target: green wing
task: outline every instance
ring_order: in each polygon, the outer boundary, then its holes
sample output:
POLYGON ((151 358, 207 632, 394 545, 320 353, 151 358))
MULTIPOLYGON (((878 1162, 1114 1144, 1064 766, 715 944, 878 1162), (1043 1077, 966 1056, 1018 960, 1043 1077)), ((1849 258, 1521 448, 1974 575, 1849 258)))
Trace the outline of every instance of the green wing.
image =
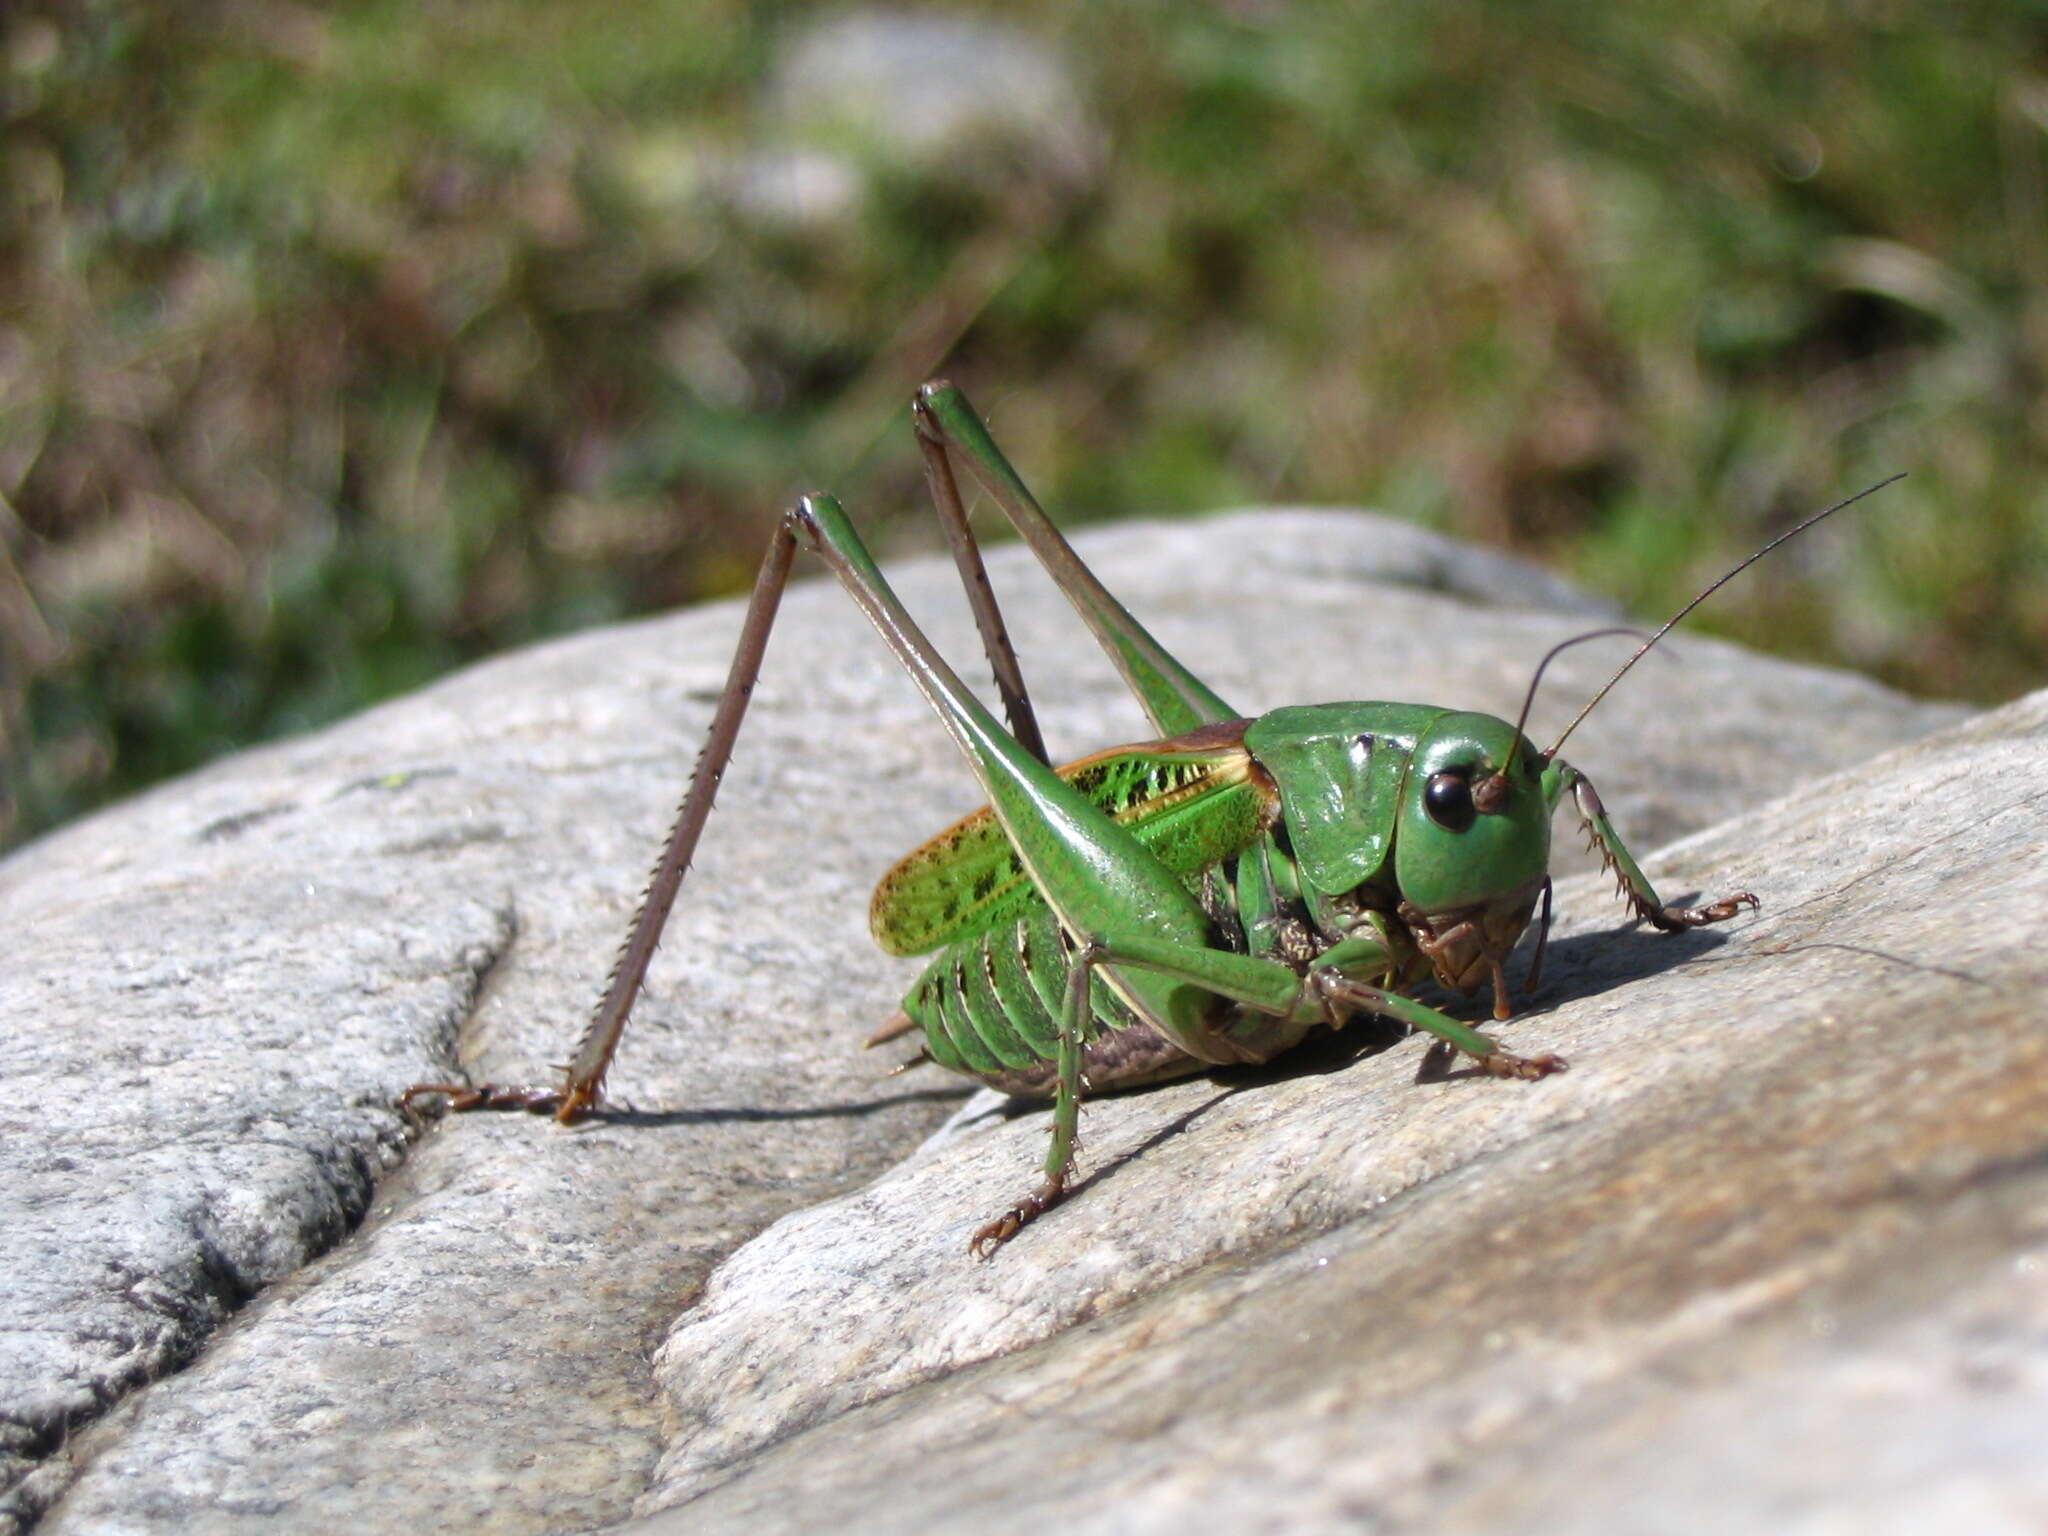
MULTIPOLYGON (((1230 721, 1164 741, 1110 749, 1053 770, 1132 834, 1178 876, 1187 877, 1236 854, 1276 822, 1279 800, 1272 782, 1243 746, 1244 721, 1230 721)), ((870 924, 878 945, 890 954, 917 955, 1022 914, 1037 896, 1005 833, 986 806, 917 848, 881 878, 870 904, 870 924)))

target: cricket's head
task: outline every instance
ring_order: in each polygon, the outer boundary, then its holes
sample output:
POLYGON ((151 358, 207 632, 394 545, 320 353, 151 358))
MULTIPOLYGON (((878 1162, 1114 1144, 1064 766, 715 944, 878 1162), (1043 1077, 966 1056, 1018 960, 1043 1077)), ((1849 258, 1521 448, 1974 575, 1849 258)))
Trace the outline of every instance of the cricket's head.
POLYGON ((1395 843, 1395 872, 1402 900, 1399 915, 1443 986, 1465 992, 1491 981, 1501 1017, 1506 993, 1503 965, 1527 925, 1547 876, 1551 803, 1539 754, 1518 729, 1492 716, 1462 713, 1440 716, 1415 743, 1395 843))
POLYGON ((1418 739, 1412 752, 1395 835, 1395 877, 1404 903, 1432 917, 1505 905, 1526 907, 1548 869, 1550 804, 1545 792, 1542 759, 1518 729, 1495 717, 1474 713, 1448 713, 1437 717, 1418 739))

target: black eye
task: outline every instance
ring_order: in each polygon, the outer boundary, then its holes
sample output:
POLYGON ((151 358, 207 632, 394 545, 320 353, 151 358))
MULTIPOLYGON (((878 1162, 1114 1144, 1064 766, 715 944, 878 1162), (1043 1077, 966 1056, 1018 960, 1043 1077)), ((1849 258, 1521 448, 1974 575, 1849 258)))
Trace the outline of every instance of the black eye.
POLYGON ((1468 774, 1458 770, 1445 770, 1432 775, 1425 788, 1424 797, 1425 808, 1432 820, 1447 830, 1460 833, 1473 825, 1476 815, 1468 774))

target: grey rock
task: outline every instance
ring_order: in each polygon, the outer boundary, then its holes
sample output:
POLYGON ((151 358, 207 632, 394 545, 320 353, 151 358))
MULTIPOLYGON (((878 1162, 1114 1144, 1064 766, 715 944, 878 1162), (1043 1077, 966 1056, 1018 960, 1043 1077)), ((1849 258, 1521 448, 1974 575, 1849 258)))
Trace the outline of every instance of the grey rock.
MULTIPOLYGON (((1424 1441, 1497 1400, 1520 1436, 1552 1422, 1526 1384, 1542 1373, 1509 1348, 1486 1395, 1451 1367, 1493 1331, 1532 1339, 1573 1275, 1602 1295, 1596 1227, 1545 1224, 1657 1153, 1652 1112, 1740 1130, 1744 1092, 1829 1128, 1858 1178, 1934 1176, 1862 1123, 1836 1078, 1890 1105, 1916 1080, 1887 1054, 1926 1033, 1873 1037, 1869 1019, 1956 1019, 1963 999, 2006 998, 2021 948, 1957 934, 1942 816, 2027 827, 1944 758, 1917 781, 1938 804, 1906 817, 1888 749, 1960 717, 1857 680, 1687 639, 1684 664, 1630 682, 1572 741, 1637 849, 1746 811, 1743 827, 1656 866, 1673 890, 1751 883, 1770 905, 1731 937, 1610 935, 1618 912, 1590 881, 1568 886, 1545 1012, 1515 1025, 1514 1040, 1578 1057, 1573 1075, 1537 1084, 1415 1084, 1412 1046, 1105 1100, 1089 1112, 1088 1183, 990 1266, 965 1260, 964 1235, 1017 1192, 1039 1154, 1043 1116, 971 1113, 919 1151, 965 1091, 949 1077, 886 1079, 858 1043, 915 973, 866 940, 865 890, 891 859, 973 802, 950 745, 836 591, 793 590, 722 803, 613 1079, 615 1112, 569 1132, 525 1117, 459 1117, 422 1138, 391 1106, 405 1084, 446 1075, 451 1047, 476 1077, 533 1079, 563 1057, 616 945, 721 683, 738 615, 726 604, 507 656, 325 732, 237 758, 46 839, 0 863, 0 1072, 0 1521, 64 1531, 372 1527, 420 1518, 515 1531, 595 1526, 678 1499, 707 1522, 773 1505, 772 1477, 827 1467, 819 1499, 857 1524, 949 1508, 1028 1452, 1025 1417, 1061 1434, 1122 1412, 1121 1461, 1087 1506, 1153 1520, 1179 1499, 1237 1497, 1245 1457, 1281 1470, 1394 1425, 1384 1457, 1422 1481, 1304 1479, 1291 1509, 1426 1496, 1424 1441), (1203 1471, 1171 1424, 1229 1411, 1230 1371, 1278 1354, 1288 1335, 1241 1334, 1277 1303, 1380 1384, 1282 1373, 1238 1408, 1286 1433, 1222 1438, 1203 1471), (1020 1404, 965 1462, 888 1485, 879 1470, 948 1411, 962 1434, 1009 1396, 1020 1404), (1388 1294, 1312 1322, 1332 1267, 1388 1294), (1554 1284, 1487 1232, 1564 1252, 1554 1284), (1142 1396, 1183 1368, 1212 1383, 1185 1400, 1142 1396), (1810 1004, 1840 996, 1837 1061, 1810 1004), (1194 1327, 1271 1286, 1239 1328, 1194 1327)), ((1317 698, 1406 695, 1513 713, 1539 650, 1605 612, 1537 572, 1365 515, 1298 511, 1093 533, 1081 548, 1167 644, 1248 711, 1317 698)), ((1108 666, 1012 549, 991 560, 1054 742, 1074 752, 1146 734, 1108 666)), ((1955 1073, 2009 1082, 2010 1044, 1994 1018, 1947 1048, 1908 1121, 1957 1110, 1955 1073)), ((1584 1311, 1559 1381, 1639 1386, 1655 1341, 1616 1351, 1584 1311)), ((900 589, 951 655, 974 651, 945 567, 905 567, 900 589)), ((1660 1185, 1611 1194, 1645 1260, 1680 1272, 1687 1253, 1655 1232, 1660 1185)), ((1583 647, 1558 663, 1536 719, 1554 728, 1612 665, 1583 647)), ((1573 1449, 1617 1468, 1656 1449, 1600 1425, 1573 1449)), ((1753 1197, 1794 1229, 1812 1204, 1791 1169, 1753 1197)), ((1931 1372, 1956 1318, 1899 1313, 1931 1372)), ((1614 1271, 1633 1323, 1663 1338, 1649 1282, 1614 1271)), ((1736 1396, 1687 1395, 1702 1428, 1744 1412, 1736 1396)), ((1015 1509, 1052 1507, 1060 1480, 1029 1471, 1015 1509)), ((1720 1295, 1688 1275, 1672 1294, 1704 1296, 1700 1340, 1720 1295)), ((1989 1278, 1985 1315, 2025 1323, 1989 1278)), ((1703 1131, 1669 1143, 1713 1166, 1703 1131)), ((1971 1190, 1974 1150, 1941 1176, 1971 1190)), ((2018 893, 2039 861, 2007 861, 2018 893)))
POLYGON ((731 157, 720 169, 715 185, 723 196, 725 205, 742 223, 759 228, 796 231, 850 228, 863 206, 867 189, 855 166, 844 157, 817 148, 755 152, 731 157))
POLYGON ((1100 132, 1065 60, 1030 31, 983 17, 881 7, 843 12, 791 34, 764 92, 764 114, 778 137, 787 135, 817 148, 854 152, 884 165, 955 179, 1008 178, 1020 171, 1066 183, 1089 179, 1100 156, 1100 132))
MULTIPOLYGON (((1098 180, 1106 160, 1104 132, 1074 68, 1051 38, 992 18, 875 7, 798 19, 785 31, 743 134, 678 124, 618 136, 603 149, 598 171, 618 195, 637 205, 670 260, 693 266, 731 228, 826 245, 872 240, 864 221, 878 190, 902 180, 993 199, 1002 214, 958 251, 949 279, 954 299, 980 291, 983 303, 1058 213, 1098 180)), ((741 366, 705 316, 683 315, 671 321, 668 361, 715 400, 729 393, 722 376, 741 366)), ((805 304, 779 299, 756 280, 742 303, 755 326, 771 323, 814 350, 817 317, 805 304)))

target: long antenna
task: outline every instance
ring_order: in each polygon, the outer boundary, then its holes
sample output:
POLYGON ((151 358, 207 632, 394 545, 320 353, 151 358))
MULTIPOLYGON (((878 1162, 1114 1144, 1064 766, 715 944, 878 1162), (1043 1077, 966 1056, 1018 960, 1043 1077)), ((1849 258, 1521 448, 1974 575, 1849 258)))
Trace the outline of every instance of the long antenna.
POLYGON ((1626 626, 1610 626, 1575 635, 1553 646, 1540 660, 1525 694, 1525 698, 1514 727, 1514 738, 1519 740, 1529 714, 1544 672, 1552 660, 1562 652, 1583 642, 1623 634, 1644 638, 1646 634, 1642 629, 1626 626))
POLYGON ((1650 637, 1619 669, 1579 712, 1542 756, 1546 762, 1553 758, 1568 737, 1623 676, 1676 625, 1722 586, 1767 554, 1820 521, 1905 477, 1901 471, 1814 514, 1768 542, 1697 595, 1650 637))

